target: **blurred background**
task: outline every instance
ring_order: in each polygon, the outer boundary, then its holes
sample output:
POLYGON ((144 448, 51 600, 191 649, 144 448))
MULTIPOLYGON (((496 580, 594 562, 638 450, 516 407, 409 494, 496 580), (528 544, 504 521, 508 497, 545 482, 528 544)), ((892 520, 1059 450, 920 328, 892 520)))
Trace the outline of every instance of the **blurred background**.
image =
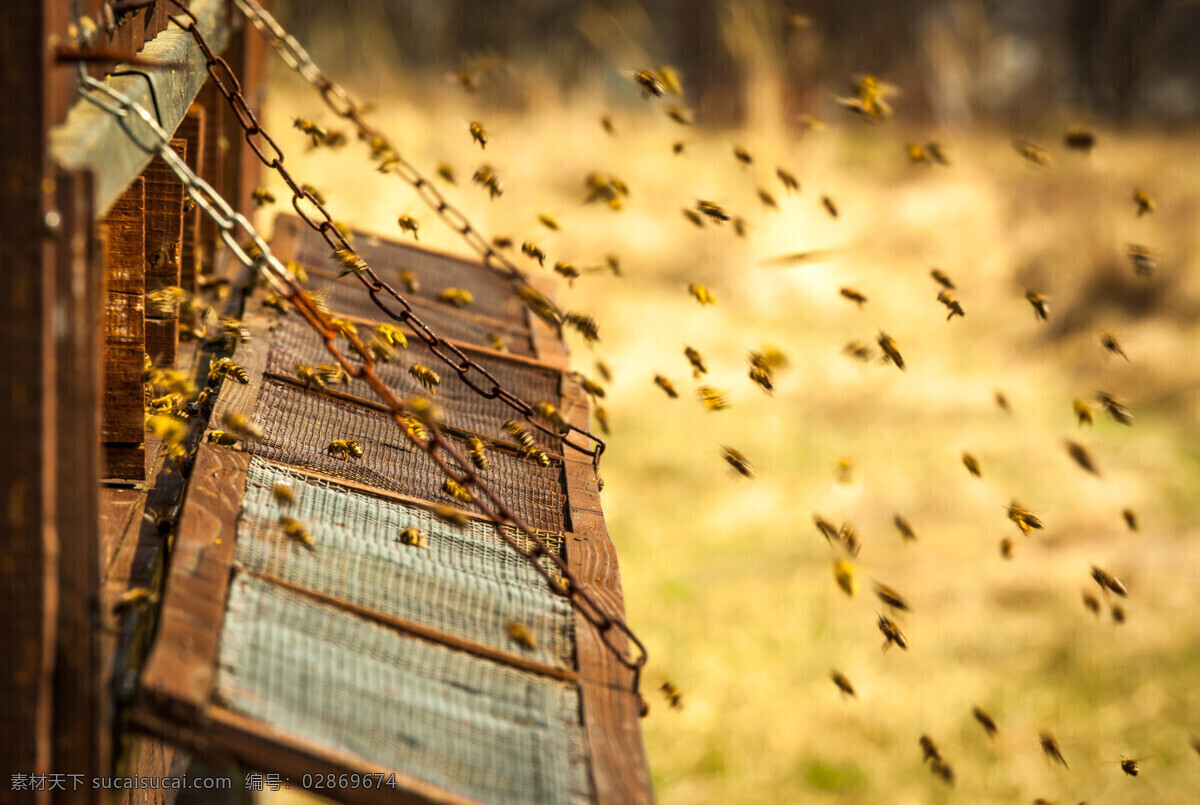
MULTIPOLYGON (((1191 802, 1200 788, 1200 3, 1162 0, 549 2, 549 0, 273 4, 280 20, 354 97, 374 103, 373 121, 489 235, 511 236, 521 268, 539 273, 562 260, 580 268, 605 266, 613 254, 621 271, 587 271, 559 291, 562 306, 593 315, 601 326, 595 345, 568 335, 576 369, 601 381, 597 360, 612 370, 602 403, 612 430, 603 468, 604 508, 620 557, 631 626, 647 641, 650 713, 642 724, 657 795, 664 802, 1191 802), (899 590, 912 608, 896 617, 909 649, 883 651, 873 581, 899 590), (856 77, 870 73, 894 91, 886 99, 895 112, 878 120, 838 100, 855 97, 856 77), (778 349, 787 359, 769 396, 747 378, 749 350, 778 349), (683 94, 645 99, 633 71, 670 68, 679 76, 683 94), (853 523, 862 550, 855 558, 829 544, 812 523, 853 523), (628 190, 619 210, 589 202, 591 173, 621 181, 628 190), (939 746, 957 780, 953 788, 931 774, 917 741, 925 733, 939 746), (708 199, 742 222, 696 226, 683 212, 708 199), (930 270, 946 273, 966 316, 948 320, 930 270), (1027 537, 1006 517, 1014 499, 1042 518, 1045 528, 1027 537), (1121 579, 1127 599, 1105 594, 1091 578, 1091 562, 1121 579), (1132 427, 1118 423, 1095 402, 1101 390, 1125 402, 1132 427), (858 590, 852 597, 835 584, 833 565, 840 558, 855 567, 858 590), (745 479, 722 460, 722 444, 740 450, 755 466, 745 479), (896 339, 906 371, 881 361, 880 331, 896 339), (726 395, 728 410, 708 411, 695 396, 702 384, 726 395), (1050 762, 1039 745, 1039 732, 1056 736, 1069 769, 1050 762), (504 194, 494 199, 470 177, 491 164, 504 194), (1098 472, 1087 472, 1068 454, 1067 439, 1085 448, 1098 472), (1094 137, 1094 148, 1068 148, 1063 137, 1074 128, 1094 137), (518 253, 527 239, 547 252, 546 269, 518 253), (717 304, 703 307, 687 290, 693 282, 709 287, 717 304), (981 706, 999 725, 990 739, 971 714, 981 706), (709 372, 694 378, 684 347, 697 349, 709 372), (835 669, 851 680, 856 695, 842 694, 830 679, 835 669), (1080 425, 1075 399, 1094 408, 1094 425, 1080 425), (679 687, 682 708, 657 693, 667 681, 679 687), (1025 296, 1031 290, 1047 298, 1043 322, 1025 296), (470 121, 488 132, 486 149, 471 141, 470 121), (1101 344, 1102 330, 1117 338, 1126 358, 1101 344), (670 378, 680 397, 669 400, 654 377, 670 378), (948 162, 915 159, 936 143, 948 162), (1140 759, 1141 774, 1122 773, 1122 756, 1140 759), (915 541, 898 533, 896 515, 912 524, 915 541), (976 457, 982 477, 964 468, 963 453, 976 457), (863 304, 843 298, 841 288, 860 291, 863 304), (777 167, 799 180, 789 193, 777 167)), ((420 221, 420 243, 458 253, 468 252, 398 180, 377 173, 363 143, 314 150, 291 124, 296 116, 337 128, 319 96, 277 60, 270 61, 267 121, 299 179, 320 188, 337 220, 400 238, 397 216, 420 221)))

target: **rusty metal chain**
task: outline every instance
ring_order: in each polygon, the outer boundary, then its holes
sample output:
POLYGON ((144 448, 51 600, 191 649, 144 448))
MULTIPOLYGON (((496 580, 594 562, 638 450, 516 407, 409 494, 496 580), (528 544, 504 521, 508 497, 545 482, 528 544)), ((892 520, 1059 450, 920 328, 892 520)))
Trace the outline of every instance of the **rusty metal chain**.
POLYGON ((387 406, 390 416, 412 444, 426 453, 448 478, 463 486, 483 515, 494 524, 498 535, 545 578, 552 592, 565 598, 597 631, 618 662, 632 672, 632 692, 638 694, 641 671, 647 660, 645 647, 620 615, 608 615, 557 554, 552 552, 536 531, 524 523, 477 474, 472 463, 454 449, 434 422, 429 421, 427 438, 421 439, 405 423, 414 414, 407 400, 400 399, 375 372, 373 355, 353 333, 337 328, 318 307, 275 256, 247 218, 232 208, 209 184, 195 174, 169 145, 169 136, 145 108, 108 85, 89 76, 81 66, 79 77, 81 97, 114 116, 128 137, 144 152, 160 157, 180 180, 189 196, 216 224, 219 236, 239 262, 260 274, 276 291, 285 297, 322 338, 329 353, 348 374, 366 381, 387 406), (337 347, 336 338, 346 337, 362 363, 352 363, 337 347), (519 541, 505 532, 503 525, 510 525, 523 533, 533 547, 526 549, 519 541), (618 644, 622 637, 636 647, 636 653, 618 644), (560 576, 555 576, 541 561, 548 558, 560 576), (238 241, 254 244, 248 252, 238 241))
MULTIPOLYGON (((248 145, 264 166, 275 171, 292 191, 292 207, 309 227, 321 234, 331 249, 351 257, 357 267, 351 272, 362 284, 379 310, 392 319, 406 324, 471 389, 487 399, 497 399, 520 414, 530 425, 562 445, 592 458, 593 466, 597 471, 606 443, 587 429, 565 422, 556 423, 553 429, 539 421, 533 405, 507 390, 494 375, 457 346, 435 332, 417 316, 408 300, 387 283, 357 254, 318 198, 296 181, 284 165, 284 155, 272 137, 263 129, 244 96, 240 84, 228 64, 212 50, 199 29, 198 21, 179 0, 167 0, 187 18, 186 23, 171 16, 172 22, 190 34, 204 55, 208 74, 233 111, 248 145), (585 444, 580 444, 570 438, 573 433, 582 436, 585 444), (401 308, 395 311, 388 306, 393 303, 401 308)), ((415 186, 421 193, 430 193, 438 200, 436 210, 445 216, 448 210, 459 222, 459 231, 487 244, 465 217, 446 202, 430 182, 416 174, 415 186)), ((525 282, 525 278, 513 267, 515 275, 506 274, 516 285, 519 295, 527 304, 531 293, 552 312, 556 323, 561 323, 561 316, 551 302, 525 282)), ((355 126, 366 126, 358 109, 340 87, 326 81, 327 90, 322 93, 327 100, 346 98, 345 116, 355 121, 355 126)))

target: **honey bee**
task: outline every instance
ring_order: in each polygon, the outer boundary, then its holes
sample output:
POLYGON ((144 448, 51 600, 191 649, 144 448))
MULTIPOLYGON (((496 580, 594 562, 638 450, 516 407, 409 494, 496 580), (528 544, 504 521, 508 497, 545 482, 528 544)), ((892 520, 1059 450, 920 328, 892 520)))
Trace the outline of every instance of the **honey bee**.
POLYGON ((564 432, 570 428, 565 418, 562 415, 554 406, 547 402, 538 402, 533 406, 535 416, 542 420, 553 427, 560 432, 564 432))
POLYGON ((1126 615, 1123 606, 1112 602, 1110 612, 1114 623, 1124 623, 1126 619, 1126 615))
POLYGON ((243 414, 237 413, 227 413, 224 417, 224 423, 229 432, 241 439, 248 441, 260 441, 264 435, 262 429, 243 414))
POLYGON ((505 236, 495 236, 492 240, 492 246, 497 249, 509 249, 513 247, 514 243, 511 237, 505 236))
POLYGON ((277 198, 265 188, 260 187, 255 189, 252 193, 252 199, 257 207, 261 207, 268 204, 274 204, 277 198))
POLYGON ((451 507, 443 505, 437 505, 433 511, 434 515, 441 521, 449 525, 456 527, 463 528, 468 525, 469 520, 465 513, 451 507))
POLYGON ((703 228, 704 224, 704 220, 701 215, 697 212, 688 208, 684 208, 682 211, 685 218, 699 228, 703 228))
POLYGON ((691 346, 687 346, 684 352, 685 356, 693 368, 693 374, 694 378, 698 378, 703 374, 707 373, 707 367, 703 358, 699 352, 691 346))
POLYGON ((447 478, 444 482, 442 488, 444 492, 460 502, 468 504, 472 503, 473 499, 465 487, 452 479, 447 478))
POLYGON ((1030 303, 1034 309, 1036 317, 1044 321, 1048 319, 1048 303, 1046 297, 1029 289, 1024 296, 1030 303))
POLYGON ((489 462, 487 456, 485 443, 477 437, 472 436, 468 438, 467 442, 470 459, 477 469, 481 471, 485 470, 489 467, 489 462))
POLYGON ((875 582, 875 592, 884 605, 893 609, 904 611, 910 611, 909 605, 898 592, 886 585, 879 582, 875 582))
POLYGON ((861 308, 868 301, 866 296, 854 288, 848 287, 841 287, 839 290, 840 295, 847 299, 856 303, 861 308))
POLYGON ((398 541, 405 545, 413 547, 422 548, 427 547, 427 541, 428 535, 426 531, 417 528, 413 526, 406 526, 401 530, 398 541))
POLYGON ((1071 440, 1065 440, 1065 444, 1069 454, 1074 461, 1082 468, 1086 471, 1096 475, 1100 475, 1090 454, 1084 446, 1071 440))
POLYGON ((409 373, 415 380, 432 393, 440 383, 440 377, 435 371, 419 363, 415 363, 409 367, 409 373))
POLYGON ((602 127, 606 133, 612 136, 616 136, 616 130, 611 117, 606 114, 599 119, 602 127))
POLYGON ((724 394, 715 388, 708 386, 700 386, 697 391, 697 395, 707 410, 714 411, 722 411, 730 406, 724 394))
POLYGON ((839 528, 837 534, 837 539, 842 545, 844 549, 850 556, 857 557, 861 549, 861 545, 857 538, 854 527, 850 522, 845 522, 839 528))
POLYGON ((778 210, 778 205, 774 197, 766 190, 760 187, 757 192, 761 202, 765 205, 773 209, 778 210))
POLYGON ((309 530, 297 519, 287 515, 280 515, 279 522, 284 534, 288 539, 296 541, 311 551, 315 550, 315 541, 313 536, 309 530))
POLYGON ((1157 269, 1157 260, 1153 254, 1147 247, 1130 243, 1126 248, 1126 252, 1134 266, 1135 275, 1139 277, 1149 277, 1153 275, 1157 269))
POLYGON ((662 375, 657 373, 654 378, 654 382, 666 393, 669 398, 674 399, 678 398, 679 395, 671 381, 662 375))
POLYGON ((855 691, 849 679, 843 674, 835 670, 831 672, 831 677, 834 683, 844 696, 856 697, 855 691))
POLYGON ((113 614, 122 615, 137 608, 153 606, 158 603, 159 595, 147 587, 135 587, 128 590, 118 597, 113 606, 113 614))
POLYGON ((262 299, 261 303, 263 307, 277 311, 281 314, 286 315, 290 308, 290 304, 286 298, 278 295, 268 295, 262 299))
POLYGON ((398 217, 398 226, 402 232, 409 232, 413 235, 414 239, 419 241, 419 222, 409 215, 405 214, 398 217))
POLYGON ((1126 775, 1136 777, 1139 773, 1139 760, 1128 756, 1122 756, 1120 760, 1120 765, 1122 770, 1126 775))
POLYGON ((210 362, 209 381, 211 382, 224 377, 229 377, 244 385, 249 383, 249 374, 245 367, 235 363, 227 357, 223 357, 210 362))
POLYGON ((822 535, 826 538, 827 542, 832 546, 834 541, 839 539, 837 530, 833 525, 818 514, 814 513, 813 516, 814 523, 822 535))
POLYGON ((677 141, 672 144, 672 154, 677 155, 683 154, 685 147, 685 143, 681 141, 677 141))
POLYGON ((754 471, 752 466, 748 459, 738 451, 732 448, 722 445, 723 456, 728 463, 739 473, 745 477, 750 478, 754 477, 754 471))
POLYGON ((347 248, 339 248, 334 250, 333 257, 342 267, 338 275, 339 279, 349 274, 363 272, 367 270, 368 266, 365 261, 354 252, 347 248))
POLYGON ((1064 145, 1070 149, 1089 153, 1096 143, 1096 137, 1092 132, 1078 127, 1073 127, 1068 130, 1064 136, 1064 145))
POLYGON ((663 683, 660 689, 672 709, 683 709, 682 695, 677 686, 668 681, 663 683))
POLYGON ((272 488, 272 496, 277 505, 282 506, 290 506, 296 504, 296 495, 291 485, 283 481, 279 481, 274 484, 272 488))
POLYGON ((1065 768, 1069 767, 1062 754, 1058 743, 1052 734, 1047 731, 1041 731, 1039 737, 1042 750, 1048 757, 1060 764, 1065 768))
POLYGON ((716 304, 715 296, 710 289, 703 285, 695 283, 691 283, 688 287, 688 291, 702 306, 716 304))
POLYGON ((878 342, 880 347, 884 353, 886 360, 890 360, 902 371, 906 368, 902 357, 894 340, 884 332, 880 331, 878 338, 878 342))
POLYGON ((776 171, 776 175, 790 196, 792 192, 800 192, 801 187, 799 182, 793 174, 781 167, 777 167, 776 171))
POLYGON ((948 311, 947 321, 951 320, 955 315, 965 318, 965 314, 960 304, 953 295, 947 291, 943 290, 938 293, 937 300, 947 307, 948 311))
POLYGON ((770 395, 774 389, 773 378, 773 370, 761 353, 751 351, 749 359, 750 368, 748 374, 749 378, 766 393, 770 395))
POLYGON ((469 131, 473 140, 479 144, 483 150, 486 150, 486 145, 488 141, 487 134, 482 124, 478 122, 471 122, 469 125, 469 131))
POLYGON ((949 167, 950 162, 943 146, 939 143, 935 141, 926 144, 925 151, 929 158, 938 165, 949 167))
POLYGON ((1140 190, 1136 190, 1133 195, 1133 199, 1135 203, 1137 211, 1137 215, 1139 218, 1146 214, 1152 213, 1156 211, 1156 202, 1144 191, 1140 190))
POLYGON ((956 290, 956 286, 944 271, 935 268, 930 271, 931 277, 939 284, 948 290, 956 290))
POLYGON ((579 380, 582 390, 594 399, 600 399, 606 397, 606 392, 604 388, 595 382, 583 375, 579 375, 579 380))
POLYGON ((502 429, 514 437, 523 447, 532 448, 535 444, 532 435, 521 425, 512 420, 506 420, 503 424, 502 429))
POLYGON ((358 441, 354 439, 338 439, 329 443, 326 449, 326 453, 331 456, 338 457, 343 461, 347 462, 351 459, 361 459, 364 454, 364 450, 358 441))
POLYGON ((997 405, 1006 413, 1011 413, 1011 410, 1009 402, 1003 391, 997 389, 994 393, 994 398, 997 405))
POLYGON ((892 115, 893 111, 886 99, 898 93, 896 88, 880 81, 872 75, 864 74, 855 77, 853 84, 854 96, 835 98, 836 102, 848 111, 870 121, 884 120, 892 115))
POLYGON ((691 110, 676 106, 670 106, 665 110, 668 117, 675 122, 681 125, 691 125, 693 121, 691 110))
POLYGON ((885 638, 885 643, 882 645, 885 652, 893 643, 898 646, 903 650, 907 650, 907 640, 894 621, 883 615, 878 615, 878 626, 885 638))
POLYGON ((544 262, 546 258, 545 252, 539 248, 536 244, 530 241, 525 241, 522 245, 522 253, 529 257, 538 261, 539 265, 544 267, 544 262))
POLYGON ((1014 140, 1013 145, 1018 154, 1031 163, 1042 168, 1047 168, 1051 165, 1051 160, 1048 153, 1044 150, 1033 144, 1022 140, 1014 140))
POLYGON ((647 99, 651 96, 658 97, 662 97, 665 88, 661 80, 653 72, 646 70, 635 70, 632 75, 632 80, 638 85, 642 92, 643 99, 647 99))
POLYGON ((918 164, 931 161, 929 156, 921 145, 914 143, 909 143, 906 147, 908 157, 911 163, 918 164))
POLYGON ((1127 591, 1120 581, 1103 569, 1093 564, 1092 565, 1092 577, 1102 589, 1111 591, 1122 597, 1127 596, 1127 591))
POLYGON ((1119 401, 1111 395, 1102 391, 1097 393, 1096 399, 1115 421, 1126 426, 1132 426, 1132 416, 1128 409, 1119 401))
POLYGON ((442 302, 457 308, 465 307, 473 302, 473 295, 467 290, 459 288, 446 288, 439 292, 437 299, 442 302))
POLYGON ((606 435, 610 435, 610 428, 608 415, 606 409, 600 406, 596 406, 593 413, 602 432, 606 435))
POLYGON ((489 191, 490 198, 494 199, 502 195, 503 188, 491 165, 487 164, 483 164, 473 173, 472 181, 480 185, 489 191))
POLYGON ((158 319, 168 318, 176 315, 181 304, 192 297, 190 293, 178 286, 169 286, 162 288, 156 289, 145 294, 144 308, 146 317, 158 319))
POLYGON ((1078 421, 1078 425, 1081 426, 1085 424, 1090 425, 1094 424, 1093 412, 1090 406, 1086 402, 1081 399, 1075 399, 1073 405, 1073 409, 1078 421))
POLYGON ((908 521, 900 515, 896 514, 893 521, 895 526, 905 541, 916 541, 916 535, 908 521))
POLYGON ((436 170, 437 175, 450 185, 456 185, 456 176, 453 167, 443 161, 437 165, 436 170))
POLYGON ((527 627, 515 621, 509 621, 506 627, 506 632, 511 640, 525 650, 531 651, 536 649, 536 640, 531 630, 527 627))
POLYGON ((1099 616, 1100 610, 1100 603, 1098 599, 1089 592, 1084 591, 1082 597, 1085 608, 1089 610, 1093 615, 1099 616))
POLYGON ((336 336, 344 337, 348 339, 358 334, 357 326, 349 320, 337 317, 330 317, 329 322, 336 336))
POLYGON ((1015 501, 1012 501, 1010 506, 1006 507, 1008 512, 1008 518, 1014 522, 1024 535, 1028 537, 1033 529, 1041 529, 1045 526, 1040 519, 1024 508, 1015 501))
POLYGON ((310 137, 312 147, 318 146, 322 140, 326 138, 326 133, 324 129, 312 121, 304 118, 296 118, 293 122, 294 127, 310 137))
POLYGON ((858 341, 850 341, 842 349, 843 354, 861 361, 865 362, 869 360, 871 356, 870 349, 866 344, 858 341))
POLYGON ((711 201, 698 200, 696 206, 696 211, 708 217, 709 220, 717 224, 730 220, 730 216, 722 207, 711 201))
POLYGON ((1103 348, 1112 353, 1119 355, 1128 362, 1129 358, 1122 348, 1120 344, 1114 336, 1106 331, 1101 331, 1100 341, 1103 348))
POLYGON ((222 430, 213 430, 208 433, 206 438, 207 442, 223 446, 232 446, 239 440, 234 434, 228 433, 222 430))
POLYGON ((1137 532, 1138 528, 1138 523, 1136 513, 1131 508, 1127 508, 1122 511, 1123 518, 1129 530, 1137 532))
POLYGON ((853 566, 844 560, 838 559, 834 564, 834 574, 835 580, 839 588, 848 596, 853 596, 857 593, 858 585, 853 566))
POLYGON ((938 748, 933 740, 926 734, 922 734, 919 739, 919 744, 922 750, 923 755, 922 762, 932 761, 941 761, 942 757, 938 748))
POLYGON ((931 763, 930 769, 932 773, 948 785, 953 786, 955 781, 955 775, 952 769, 948 763, 942 760, 936 760, 931 763))
POLYGON ((303 296, 315 309, 326 315, 329 315, 330 310, 325 300, 326 293, 322 290, 304 290, 303 296))
POLYGON ((831 197, 825 195, 821 197, 821 202, 830 216, 836 220, 839 216, 839 211, 837 205, 831 197))
POLYGON ((402 348, 407 348, 407 339, 404 333, 400 329, 393 325, 386 323, 378 323, 374 329, 374 333, 384 342, 390 346, 402 348))
POLYGON ((613 379, 613 373, 611 367, 602 360, 597 360, 595 364, 597 371, 606 383, 611 383, 613 379))
POLYGON ((1011 539, 1006 537, 1000 541, 1001 556, 1005 559, 1011 559, 1013 554, 1013 543, 1011 539))
POLYGON ((988 713, 976 705, 972 711, 975 718, 980 724, 989 738, 994 738, 998 731, 997 726, 994 720, 988 713))
POLYGON ((489 332, 486 337, 489 347, 494 350, 500 352, 507 352, 508 350, 506 343, 501 336, 493 332, 489 332))
POLYGON ((563 317, 563 324, 571 327, 581 334, 588 343, 592 343, 598 340, 598 325, 593 317, 583 314, 572 312, 568 312, 563 317))
POLYGON ((566 279, 569 287, 573 287, 573 281, 581 276, 580 270, 568 262, 562 261, 557 261, 554 266, 554 272, 566 279))
POLYGON ((847 485, 853 483, 853 476, 854 464, 852 459, 843 457, 837 460, 837 471, 836 482, 843 485, 847 485))
POLYGON ((386 342, 380 338, 377 334, 372 333, 371 337, 363 344, 370 355, 372 360, 382 363, 389 363, 396 359, 397 355, 395 350, 386 342))

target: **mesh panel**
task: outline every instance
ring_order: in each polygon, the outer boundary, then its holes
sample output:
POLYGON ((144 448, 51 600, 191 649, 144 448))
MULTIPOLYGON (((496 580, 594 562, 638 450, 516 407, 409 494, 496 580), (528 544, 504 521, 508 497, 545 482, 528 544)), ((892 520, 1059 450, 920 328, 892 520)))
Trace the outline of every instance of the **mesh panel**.
POLYGON ((557 803, 588 796, 577 695, 573 687, 511 669, 440 646, 413 639, 240 573, 232 579, 221 641, 217 696, 226 706, 318 744, 353 753, 366 759, 486 803, 557 803))
MULTIPOLYGON (((488 436, 512 441, 512 437, 502 431, 503 422, 508 419, 523 421, 515 411, 500 401, 485 399, 461 381, 453 370, 432 353, 424 342, 410 337, 408 349, 398 349, 396 361, 376 365, 376 371, 382 380, 400 396, 429 394, 409 373, 408 368, 415 363, 422 364, 438 373, 442 380, 434 396, 444 410, 448 424, 488 436)), ((305 322, 295 317, 288 317, 276 328, 266 367, 267 371, 294 377, 296 362, 314 365, 330 362, 329 353, 319 335, 305 322)), ((551 369, 524 365, 471 355, 508 390, 531 403, 547 401, 557 405, 559 398, 559 373, 551 369)), ((374 402, 379 398, 364 380, 352 379, 348 386, 340 386, 335 389, 374 402)), ((558 447, 555 440, 540 431, 528 428, 540 444, 558 447)), ((472 371, 472 380, 484 383, 483 376, 472 371)))
POLYGON ((468 529, 449 528, 424 510, 376 498, 327 483, 309 483, 311 478, 252 458, 237 536, 236 560, 245 567, 388 614, 430 625, 440 630, 505 651, 523 653, 543 663, 573 669, 572 611, 568 601, 548 591, 548 583, 528 562, 499 539, 490 525, 479 523, 468 529), (301 520, 316 540, 312 551, 284 536, 277 521, 282 512, 301 520), (538 645, 533 651, 520 652, 504 631, 511 620, 530 627, 538 645), (428 532, 426 548, 402 545, 398 534, 408 525, 428 532), (291 485, 297 501, 281 509, 271 493, 277 481, 291 485))
MULTIPOLYGON (((466 308, 472 312, 519 326, 525 323, 525 306, 513 293, 507 280, 478 262, 425 250, 419 247, 382 239, 356 231, 351 245, 381 278, 404 294, 405 287, 400 277, 402 272, 411 272, 419 285, 417 297, 436 299, 438 293, 447 288, 461 288, 469 291, 475 300, 466 308)), ((332 256, 332 251, 321 235, 312 229, 305 227, 299 230, 294 258, 301 263, 338 274, 343 268, 332 256)))
MULTIPOLYGON (((425 452, 412 445, 391 417, 363 407, 311 393, 285 383, 264 379, 259 392, 253 419, 264 429, 264 439, 247 444, 247 450, 255 455, 413 497, 476 511, 475 505, 458 502, 441 489, 445 476, 425 452), (356 438, 365 453, 361 459, 344 461, 325 452, 331 440, 356 438)), ((560 463, 545 467, 494 449, 489 452, 491 464, 482 474, 486 483, 522 519, 533 528, 563 531, 565 502, 564 475, 560 463)), ((455 450, 465 455, 465 443, 447 435, 455 450)))
MULTIPOLYGON (((522 318, 519 324, 482 318, 471 312, 471 306, 465 309, 453 309, 444 305, 418 307, 414 306, 415 314, 437 334, 448 339, 490 347, 490 335, 500 336, 509 352, 529 357, 534 357, 528 326, 522 318)), ((309 288, 325 292, 325 300, 331 310, 347 315, 374 321, 392 321, 372 300, 365 288, 353 278, 338 280, 314 273, 310 277, 309 288)), ((394 301, 381 297, 391 311, 399 313, 402 308, 394 301)), ((397 290, 406 295, 402 287, 397 286, 397 290)), ((398 324, 410 336, 408 328, 398 324)))

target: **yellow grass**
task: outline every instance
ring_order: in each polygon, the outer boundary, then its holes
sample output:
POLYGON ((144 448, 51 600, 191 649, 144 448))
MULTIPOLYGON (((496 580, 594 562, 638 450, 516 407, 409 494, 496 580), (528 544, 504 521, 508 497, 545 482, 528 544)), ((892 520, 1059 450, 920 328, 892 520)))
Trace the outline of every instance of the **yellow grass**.
MULTIPOLYGON (((936 133, 858 124, 823 109, 829 128, 800 138, 766 122, 738 132, 684 129, 666 119, 657 103, 535 96, 528 114, 504 113, 447 85, 424 89, 412 78, 382 103, 376 119, 417 166, 454 165, 460 184, 448 192, 487 233, 535 240, 555 260, 589 266, 617 253, 624 277, 586 276, 560 292, 562 306, 597 316, 602 339, 593 351, 571 336, 575 367, 598 380, 593 359, 604 358, 617 375, 604 402, 614 428, 603 466, 605 511, 620 557, 630 622, 651 650, 645 685, 652 708, 642 726, 658 798, 662 803, 821 802, 1187 802, 1200 788, 1200 759, 1187 742, 1200 728, 1199 532, 1194 519, 1200 463, 1196 312, 1200 159, 1192 138, 1099 131, 1100 145, 1090 157, 1064 151, 1058 129, 1039 133, 1056 163, 1046 171, 1021 161, 1003 130, 941 133, 954 165, 935 169, 907 164, 903 144, 936 133), (833 583, 833 551, 812 525, 812 513, 855 525, 864 547, 855 561, 862 590, 849 599, 833 583), (1090 578, 1089 561, 1109 569, 1130 589, 1123 626, 1084 610, 1082 591, 1101 592, 1090 578), (910 649, 882 652, 873 579, 902 591, 914 610, 900 618, 910 649), (1095 428, 1077 428, 1070 405, 1100 388, 1128 400, 1135 426, 1126 429, 1098 411, 1095 428), (746 350, 766 344, 781 348, 790 361, 769 398, 747 380, 746 350), (584 176, 593 169, 617 175, 632 189, 625 211, 582 205, 584 176), (909 368, 852 361, 840 352, 852 338, 871 344, 881 328, 895 338, 909 368), (696 399, 684 346, 697 347, 710 364, 704 382, 729 392, 731 409, 707 413, 696 399), (750 221, 749 237, 738 240, 730 226, 695 228, 680 212, 703 197, 750 221), (967 318, 947 322, 928 271, 936 265, 953 277, 967 318), (959 781, 949 790, 922 765, 918 736, 935 738, 959 781), (1128 242, 1146 243, 1162 256, 1158 276, 1136 280, 1122 250, 1128 242), (494 165, 506 192, 494 203, 468 179, 484 160, 494 165), (1025 539, 1003 510, 1015 497, 1047 525, 1025 539), (739 477, 721 460, 721 443, 742 451, 758 469, 753 481, 739 477), (1091 477, 1069 460, 1063 438, 1086 444, 1103 475, 1091 477), (1156 285, 1169 289, 1140 312, 1125 312, 1118 296, 1156 285), (1037 743, 1042 728, 1056 734, 1071 770, 1048 764, 1037 743), (789 268, 763 265, 764 258, 827 249, 827 259, 789 268), (1138 220, 1131 197, 1136 186, 1156 194, 1160 212, 1138 220), (1039 323, 1024 295, 1027 285, 1050 297, 1050 322, 1039 323), (668 678, 683 690, 684 709, 671 711, 655 689, 668 678), (993 714, 1001 731, 991 742, 970 716, 976 704, 993 714), (1101 327, 1120 337, 1131 363, 1101 352, 1101 327), (799 176, 803 192, 790 198, 773 176, 777 164, 799 176), (685 291, 691 281, 710 286, 719 304, 703 309, 685 291), (1105 273, 1119 289, 1083 303, 1089 282, 1105 273), (471 141, 466 124, 481 119, 491 135, 485 154, 471 141), (896 512, 908 517, 919 538, 906 546, 891 523, 896 512), (828 676, 835 667, 851 678, 859 697, 842 697, 828 676), (651 381, 657 372, 674 380, 682 398, 670 401, 651 381), (1118 768, 1122 753, 1145 759, 1136 780, 1118 768), (964 450, 978 457, 984 477, 974 480, 960 463, 964 450), (862 310, 837 295, 846 284, 870 298, 862 310), (779 213, 764 208, 754 193, 761 184, 781 202, 779 213), (1081 319, 1077 331, 1049 336, 1068 311, 1081 319), (731 156, 734 144, 745 145, 757 163, 744 169, 731 156), (1127 531, 1120 515, 1127 505, 1138 511, 1141 532, 1127 531), (826 193, 838 201, 842 217, 832 221, 818 201, 826 193), (837 461, 853 460, 851 483, 837 483, 837 461), (612 113, 619 136, 605 135, 597 120, 612 113), (558 234, 536 223, 541 212, 558 218, 558 234), (992 402, 996 388, 1008 395, 1011 416, 992 402), (1012 537, 1016 556, 1005 562, 997 546, 1012 537), (675 139, 687 140, 687 155, 670 154, 675 139)), ((274 73, 268 119, 298 176, 324 191, 335 218, 396 237, 400 213, 418 218, 422 244, 463 252, 464 248, 399 180, 372 172, 363 146, 306 155, 293 115, 336 123, 293 78, 274 73)), ((533 273, 540 270, 517 252, 513 259, 533 273)))

